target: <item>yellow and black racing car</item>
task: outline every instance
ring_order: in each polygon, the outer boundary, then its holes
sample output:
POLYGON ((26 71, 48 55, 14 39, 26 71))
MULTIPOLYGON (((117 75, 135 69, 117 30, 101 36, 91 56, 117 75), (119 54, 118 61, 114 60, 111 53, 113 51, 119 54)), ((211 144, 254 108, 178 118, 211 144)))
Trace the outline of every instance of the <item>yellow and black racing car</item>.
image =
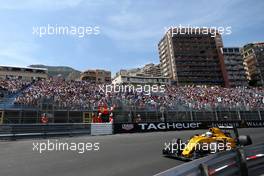
POLYGON ((206 132, 202 134, 197 134, 193 136, 186 142, 184 142, 180 139, 176 139, 168 143, 165 143, 164 148, 162 152, 164 156, 170 157, 186 161, 197 159, 208 155, 214 153, 221 151, 225 151, 233 149, 239 146, 243 146, 252 144, 252 139, 248 136, 239 136, 236 127, 212 127, 206 132))

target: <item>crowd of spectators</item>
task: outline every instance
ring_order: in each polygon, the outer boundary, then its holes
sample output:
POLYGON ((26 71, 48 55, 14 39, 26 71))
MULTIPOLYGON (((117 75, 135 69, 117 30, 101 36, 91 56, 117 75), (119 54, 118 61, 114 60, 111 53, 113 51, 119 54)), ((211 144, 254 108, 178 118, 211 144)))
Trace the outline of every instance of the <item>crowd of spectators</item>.
POLYGON ((4 92, 8 94, 16 93, 17 92, 23 88, 25 86, 31 83, 28 81, 16 79, 15 80, 13 79, 0 79, 0 89, 2 97, 4 94, 4 92))
POLYGON ((132 108, 147 109, 159 109, 164 106, 167 109, 177 109, 181 108, 197 110, 211 110, 216 108, 239 109, 249 110, 261 108, 264 108, 264 88, 247 88, 243 87, 237 88, 226 88, 214 86, 166 86, 165 92, 153 93, 150 95, 146 95, 141 92, 110 92, 106 93, 101 89, 102 85, 83 81, 68 81, 53 79, 44 80, 38 81, 22 92, 22 94, 16 98, 15 104, 18 104, 36 106, 45 101, 51 101, 56 107, 71 109, 91 109, 95 108, 100 104, 106 104, 110 106, 120 106, 132 108))
POLYGON ((50 79, 46 80, 42 80, 36 82, 27 89, 22 92, 21 96, 17 96, 15 103, 25 105, 36 106, 42 102, 46 101, 47 102, 51 101, 55 105, 60 108, 79 109, 87 109, 95 107, 99 103, 107 102, 107 98, 103 93, 99 91, 98 85, 83 81, 66 81, 59 79, 50 79))
POLYGON ((164 107, 168 109, 187 110, 185 109, 202 110, 212 110, 217 108, 222 109, 231 109, 250 110, 264 108, 264 88, 246 88, 242 87, 234 88, 226 88, 215 86, 167 86, 164 94, 152 94, 151 96, 132 94, 134 95, 125 96, 124 100, 128 105, 133 106, 144 108, 152 108, 157 109, 161 107, 164 107))
POLYGON ((167 88, 167 96, 169 96, 184 104, 188 107, 194 109, 212 109, 216 108, 235 109, 239 109, 250 110, 255 109, 264 108, 264 88, 247 88, 243 87, 231 88, 226 88, 215 86, 193 86, 179 87, 171 86, 167 88))

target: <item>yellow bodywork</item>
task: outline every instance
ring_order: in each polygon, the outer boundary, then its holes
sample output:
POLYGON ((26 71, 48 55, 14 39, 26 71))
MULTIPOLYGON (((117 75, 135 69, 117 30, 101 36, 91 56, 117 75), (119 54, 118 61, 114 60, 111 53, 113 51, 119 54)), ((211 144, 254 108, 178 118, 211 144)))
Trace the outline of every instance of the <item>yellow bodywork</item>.
POLYGON ((203 135, 196 135, 191 138, 188 143, 185 147, 182 152, 182 156, 187 157, 192 157, 192 154, 196 148, 197 145, 199 144, 203 144, 208 143, 206 144, 215 143, 213 142, 228 144, 231 149, 232 147, 232 149, 236 147, 236 140, 226 135, 218 128, 210 128, 209 131, 212 132, 212 136, 210 137, 208 137, 202 134, 203 135))

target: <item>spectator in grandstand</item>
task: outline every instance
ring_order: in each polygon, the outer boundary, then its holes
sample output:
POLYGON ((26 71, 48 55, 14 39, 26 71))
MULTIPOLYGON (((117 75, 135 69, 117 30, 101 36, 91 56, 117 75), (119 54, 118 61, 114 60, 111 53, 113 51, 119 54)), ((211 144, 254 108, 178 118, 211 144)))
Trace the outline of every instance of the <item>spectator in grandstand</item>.
POLYGON ((110 113, 109 118, 109 123, 113 123, 114 119, 113 118, 113 113, 110 113))
POLYGON ((42 124, 47 124, 49 119, 48 118, 47 114, 45 113, 43 113, 41 117, 41 119, 40 119, 42 124))
POLYGON ((164 116, 161 116, 160 119, 161 122, 164 122, 165 120, 164 116))
POLYGON ((142 119, 141 118, 140 114, 138 114, 135 120, 135 123, 140 123, 142 119))
POLYGON ((103 114, 99 113, 98 116, 96 116, 94 117, 92 122, 95 123, 102 123, 102 120, 101 115, 103 114))
POLYGON ((26 81, 18 79, 14 80, 13 79, 11 80, 7 79, 1 80, 0 78, 0 88, 1 90, 5 90, 10 94, 15 93, 21 89, 25 86, 29 84, 31 82, 27 81, 26 81))
POLYGON ((96 123, 97 117, 98 116, 94 113, 92 113, 92 123, 96 123))

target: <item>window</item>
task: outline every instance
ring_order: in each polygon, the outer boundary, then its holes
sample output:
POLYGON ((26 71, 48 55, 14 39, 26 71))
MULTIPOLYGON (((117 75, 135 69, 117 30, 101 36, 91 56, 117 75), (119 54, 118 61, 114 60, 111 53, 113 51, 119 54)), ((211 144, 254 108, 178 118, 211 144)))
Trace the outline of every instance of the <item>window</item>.
POLYGON ((232 48, 228 48, 228 52, 233 52, 233 49, 232 48))

